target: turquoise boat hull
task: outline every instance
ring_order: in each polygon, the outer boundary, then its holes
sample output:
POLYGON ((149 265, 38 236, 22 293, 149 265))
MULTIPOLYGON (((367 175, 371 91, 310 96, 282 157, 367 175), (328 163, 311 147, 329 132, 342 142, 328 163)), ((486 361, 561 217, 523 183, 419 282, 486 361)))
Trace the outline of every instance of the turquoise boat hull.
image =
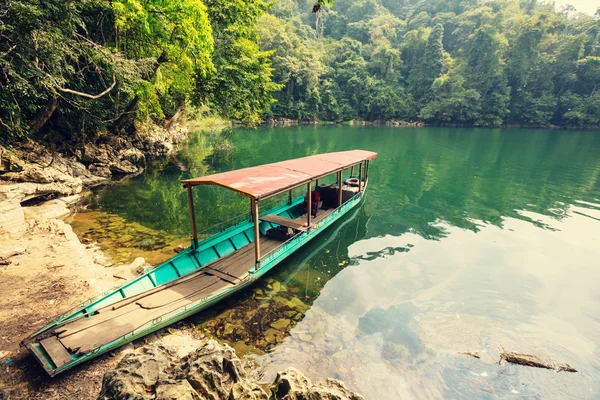
MULTIPOLYGON (((70 354, 72 360, 58 367, 39 341, 50 336, 62 326, 94 314, 98 310, 111 304, 142 293, 194 273, 241 248, 251 245, 254 241, 253 224, 251 217, 199 242, 197 248, 190 246, 172 258, 119 287, 110 290, 88 300, 74 309, 59 316, 50 323, 23 341, 22 344, 30 350, 50 376, 54 376, 86 361, 117 348, 201 311, 221 301, 232 294, 245 288, 268 272, 359 204, 365 194, 366 186, 365 181, 365 190, 356 194, 342 205, 312 225, 310 229, 297 234, 261 259, 260 263, 249 270, 245 278, 233 286, 215 292, 200 300, 153 320, 149 323, 117 339, 96 348, 92 351, 79 355, 74 353, 70 354)), ((293 219, 299 217, 298 206, 303 202, 303 198, 298 198, 288 203, 263 212, 259 215, 273 214, 293 219)), ((259 225, 261 236, 266 235, 267 230, 277 225, 262 220, 259 225)))

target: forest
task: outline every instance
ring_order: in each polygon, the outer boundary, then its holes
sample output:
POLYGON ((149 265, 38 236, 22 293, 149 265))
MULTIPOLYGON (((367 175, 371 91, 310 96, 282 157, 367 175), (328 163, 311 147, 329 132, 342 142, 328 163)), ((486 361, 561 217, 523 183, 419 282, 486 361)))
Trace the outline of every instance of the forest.
POLYGON ((292 0, 278 0, 268 15, 262 16, 258 25, 262 49, 273 52, 274 80, 285 87, 274 95, 277 100, 270 109, 271 116, 305 120, 318 119, 337 121, 359 118, 369 121, 405 120, 431 123, 482 126, 522 125, 533 126, 598 126, 600 122, 600 10, 594 17, 577 13, 571 6, 556 11, 553 3, 547 4, 534 0, 336 0, 334 6, 314 15, 305 12, 311 3, 292 0))
POLYGON ((336 0, 334 4, 327 0, 277 0, 272 3, 262 0, 3 0, 0 9, 0 142, 10 142, 29 137, 80 144, 106 133, 127 134, 146 121, 168 128, 186 112, 203 109, 247 126, 255 126, 267 119, 319 120, 339 122, 355 119, 380 122, 393 120, 416 121, 439 125, 500 126, 504 125, 598 127, 600 121, 600 11, 593 16, 578 13, 570 6, 557 11, 553 5, 531 0, 336 0))

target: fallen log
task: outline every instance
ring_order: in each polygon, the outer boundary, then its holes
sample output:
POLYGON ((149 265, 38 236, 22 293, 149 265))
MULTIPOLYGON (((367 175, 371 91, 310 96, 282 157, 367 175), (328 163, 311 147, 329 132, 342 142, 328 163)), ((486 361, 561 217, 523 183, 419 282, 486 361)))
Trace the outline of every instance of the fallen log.
POLYGON ((578 372, 577 370, 568 364, 558 364, 554 362, 546 362, 542 360, 538 357, 534 355, 502 351, 500 355, 500 362, 505 361, 514 364, 538 368, 549 369, 554 370, 558 372, 564 371, 573 373, 578 372))

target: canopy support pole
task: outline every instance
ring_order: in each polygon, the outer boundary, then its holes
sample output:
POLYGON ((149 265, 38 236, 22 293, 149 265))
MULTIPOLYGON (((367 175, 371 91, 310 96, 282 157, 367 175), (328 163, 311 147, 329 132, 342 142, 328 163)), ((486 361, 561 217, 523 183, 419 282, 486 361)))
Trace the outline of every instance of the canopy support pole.
POLYGON ((288 204, 291 205, 292 203, 292 190, 290 189, 288 193, 288 204))
POLYGON ((358 190, 360 194, 362 191, 362 178, 363 164, 362 161, 359 165, 359 170, 358 177, 359 183, 358 190))
POLYGON ((309 227, 309 229, 311 225, 312 209, 312 193, 311 182, 309 182, 307 186, 308 199, 307 216, 307 227, 309 227))
POLYGON ((191 183, 190 185, 188 182, 187 187, 188 199, 190 215, 192 227, 192 244, 194 249, 198 249, 198 235, 196 222, 194 205, 193 200, 191 183))
POLYGON ((254 224, 255 253, 255 269, 257 272, 260 268, 260 238, 259 221, 259 217, 258 202, 255 198, 251 198, 251 206, 252 216, 254 224))
POLYGON ((351 168, 350 177, 353 177, 354 173, 354 164, 351 168))
POLYGON ((365 184, 366 184, 368 177, 368 172, 369 160, 366 160, 365 163, 365 184))
POLYGON ((344 171, 339 171, 338 174, 338 206, 341 206, 342 204, 342 172, 344 171))

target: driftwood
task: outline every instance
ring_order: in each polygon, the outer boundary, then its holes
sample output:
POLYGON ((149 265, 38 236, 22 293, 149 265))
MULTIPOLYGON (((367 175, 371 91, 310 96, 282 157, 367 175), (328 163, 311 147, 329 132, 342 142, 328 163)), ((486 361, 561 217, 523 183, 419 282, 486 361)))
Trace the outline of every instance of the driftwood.
POLYGON ((479 359, 481 358, 478 352, 470 352, 466 351, 468 352, 459 352, 459 354, 467 355, 468 356, 479 359))
POLYGON ((578 372, 577 370, 568 364, 558 364, 554 362, 547 362, 543 361, 538 357, 533 355, 502 351, 500 355, 500 362, 505 361, 514 364, 533 367, 538 368, 549 369, 554 370, 558 372, 564 371, 573 373, 578 372))
MULTIPOLYGON (((563 364, 559 364, 553 361, 546 362, 534 355, 511 352, 507 352, 502 348, 500 355, 500 359, 498 363, 505 361, 509 363, 525 366, 554 370, 554 371, 559 372, 564 371, 574 373, 579 371, 567 363, 563 364)), ((481 358, 478 352, 464 351, 457 353, 479 359, 481 358)))

